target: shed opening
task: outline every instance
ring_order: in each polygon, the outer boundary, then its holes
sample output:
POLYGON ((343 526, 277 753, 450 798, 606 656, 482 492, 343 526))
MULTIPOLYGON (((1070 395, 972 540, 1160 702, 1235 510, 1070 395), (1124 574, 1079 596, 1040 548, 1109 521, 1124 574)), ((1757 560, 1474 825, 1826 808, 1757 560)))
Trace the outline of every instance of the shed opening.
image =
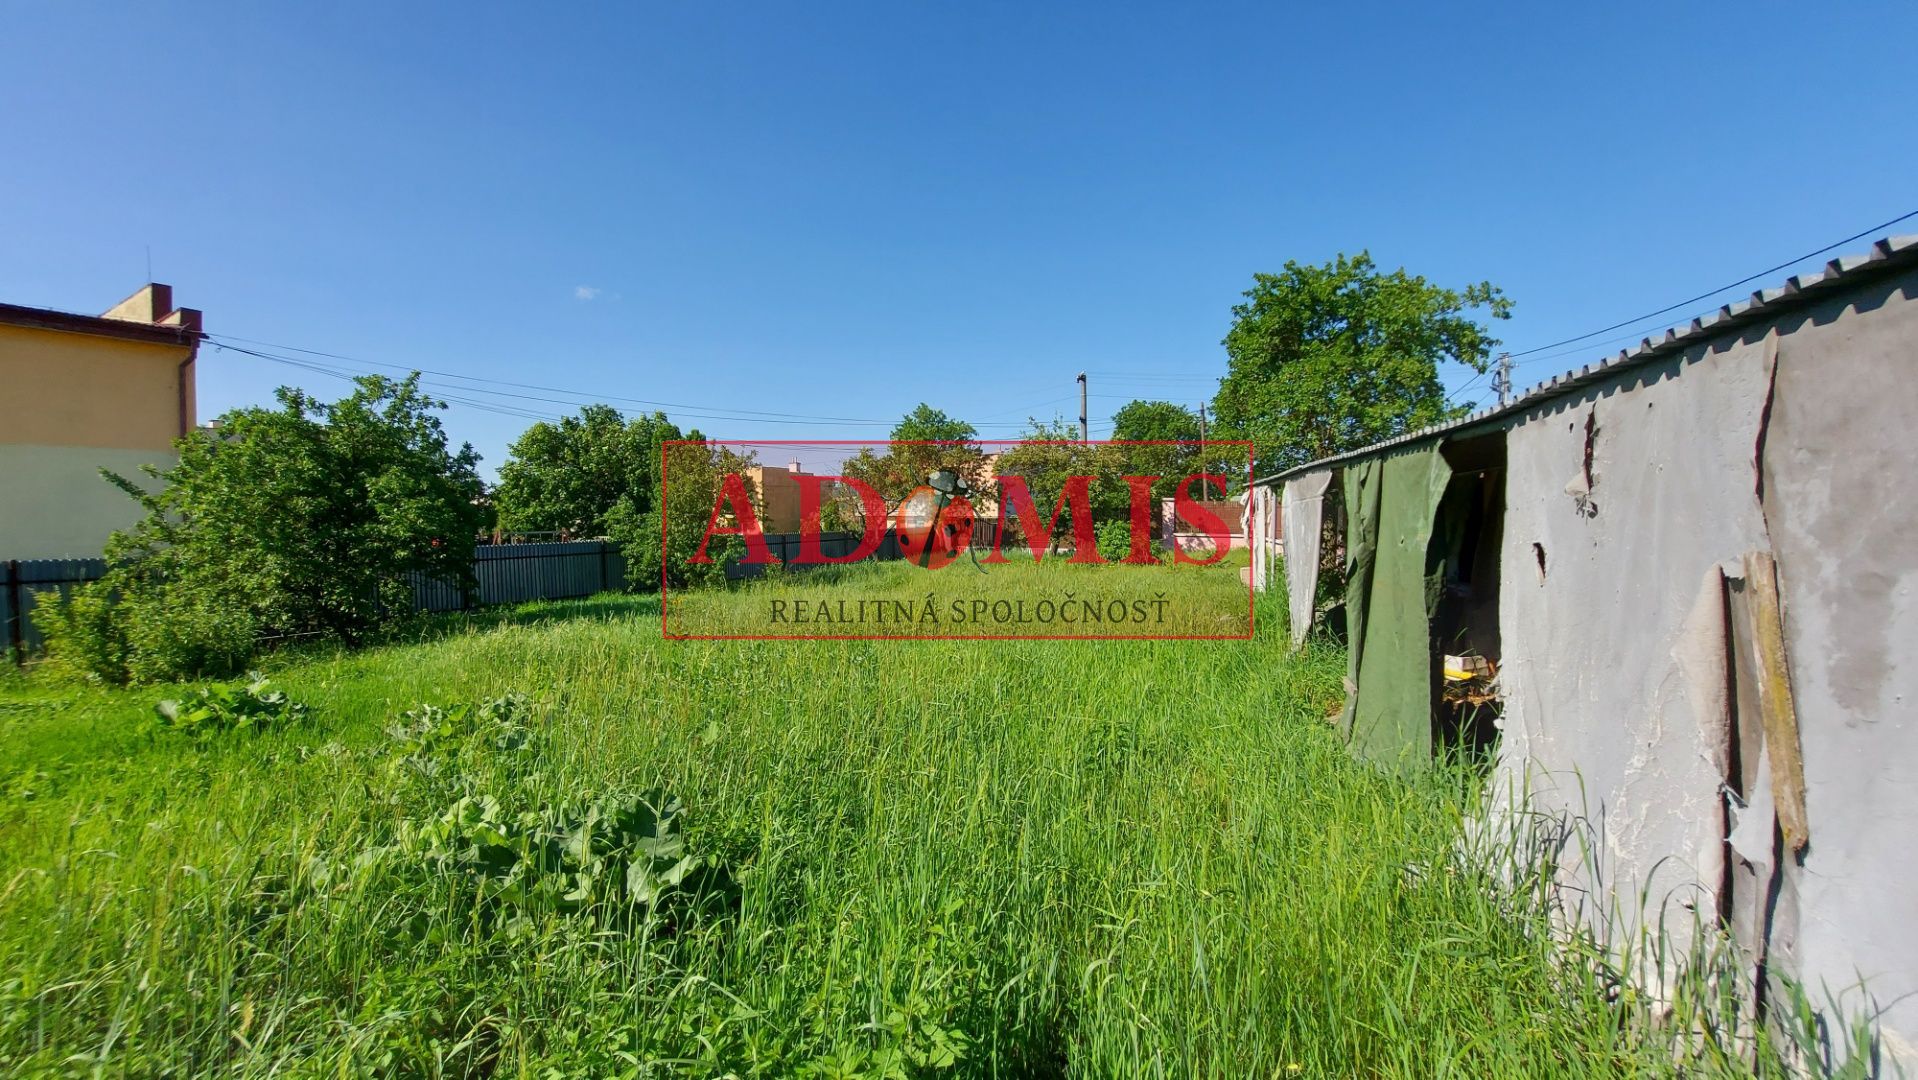
POLYGON ((1501 704, 1498 691, 1498 670, 1501 658, 1499 618, 1500 554, 1505 502, 1506 444, 1503 431, 1446 443, 1442 451, 1453 472, 1436 514, 1430 558, 1438 592, 1432 620, 1433 736, 1434 753, 1459 753, 1480 764, 1489 763, 1496 745, 1501 704))

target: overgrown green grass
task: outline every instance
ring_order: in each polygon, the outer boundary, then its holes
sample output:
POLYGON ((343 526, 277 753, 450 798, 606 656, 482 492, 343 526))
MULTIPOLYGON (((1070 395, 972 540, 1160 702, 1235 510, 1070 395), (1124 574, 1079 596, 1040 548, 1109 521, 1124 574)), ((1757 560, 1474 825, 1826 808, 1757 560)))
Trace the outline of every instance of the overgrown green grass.
POLYGON ((1408 785, 1353 762, 1325 719, 1338 703, 1343 656, 1323 647, 1288 656, 1275 607, 1254 642, 663 642, 651 600, 608 598, 495 613, 369 653, 281 656, 270 675, 311 713, 298 723, 198 739, 147 730, 153 704, 180 688, 111 691, 13 678, 0 693, 0 1072, 25 1073, 426 1075, 1577 1076, 1669 1069, 1669 1051, 1584 976, 1554 968, 1541 914, 1453 857, 1472 786, 1447 772, 1408 785), (721 865, 739 889, 663 917, 483 899, 484 884, 414 842, 462 794, 494 798, 507 815, 651 790, 683 801, 686 849, 721 865), (513 692, 531 696, 524 746, 482 733, 436 758, 385 731, 417 703, 475 702, 513 692))

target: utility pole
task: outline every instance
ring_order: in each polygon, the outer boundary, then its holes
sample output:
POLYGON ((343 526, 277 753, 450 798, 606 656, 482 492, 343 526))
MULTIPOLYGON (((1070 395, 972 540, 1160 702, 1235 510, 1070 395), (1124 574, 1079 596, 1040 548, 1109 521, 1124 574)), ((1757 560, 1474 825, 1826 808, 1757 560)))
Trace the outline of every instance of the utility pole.
POLYGON ((1089 442, 1089 432, 1087 402, 1087 391, 1088 385, 1086 373, 1082 372, 1076 377, 1079 387, 1080 403, 1079 418, 1081 438, 1082 443, 1089 442))
MULTIPOLYGON (((1206 404, 1202 401, 1198 406, 1199 440, 1199 457, 1198 462, 1202 473, 1206 464, 1206 437, 1207 433, 1206 404)), ((1209 497, 1209 482, 1200 480, 1201 498, 1209 497)))
POLYGON ((1513 394, 1512 377, 1513 365, 1509 353, 1501 353, 1498 359, 1494 383, 1498 404, 1502 407, 1508 404, 1513 394))

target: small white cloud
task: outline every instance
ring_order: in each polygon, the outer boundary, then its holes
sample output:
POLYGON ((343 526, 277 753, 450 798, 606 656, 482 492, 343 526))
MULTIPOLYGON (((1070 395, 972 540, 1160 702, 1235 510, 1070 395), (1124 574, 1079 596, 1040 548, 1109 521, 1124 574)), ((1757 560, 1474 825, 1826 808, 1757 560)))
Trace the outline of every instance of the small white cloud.
POLYGON ((599 297, 602 292, 601 288, 584 285, 577 285, 574 290, 574 297, 581 301, 591 301, 599 297))

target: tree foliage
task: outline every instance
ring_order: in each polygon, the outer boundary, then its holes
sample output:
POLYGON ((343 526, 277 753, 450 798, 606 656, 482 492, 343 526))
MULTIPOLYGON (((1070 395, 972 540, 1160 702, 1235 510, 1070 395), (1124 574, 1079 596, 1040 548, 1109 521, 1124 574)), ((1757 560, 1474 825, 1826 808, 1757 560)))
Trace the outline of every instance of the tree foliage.
POLYGON ((141 502, 147 513, 134 527, 109 539, 107 577, 81 589, 54 622, 50 640, 56 653, 109 681, 148 680, 237 672, 267 638, 328 636, 354 643, 412 611, 410 575, 418 574, 470 588, 476 531, 482 515, 476 453, 468 445, 452 452, 436 412, 444 405, 420 393, 417 375, 398 381, 367 375, 344 400, 326 404, 292 388, 278 390, 279 408, 243 407, 177 441, 178 464, 147 471, 165 485, 153 494, 110 472, 106 477, 141 502))
POLYGON ((1113 413, 1113 440, 1197 441, 1200 435, 1199 420, 1193 410, 1175 403, 1162 401, 1133 400, 1113 413))
POLYGON ((752 458, 706 440, 698 431, 684 432, 661 413, 629 419, 607 404, 584 405, 578 415, 532 425, 511 446, 496 496, 501 529, 516 532, 561 532, 576 536, 605 536, 622 548, 629 590, 644 592, 658 590, 663 579, 672 588, 723 582, 725 562, 741 554, 738 541, 721 537, 709 548, 710 564, 691 562, 706 528, 721 478, 728 472, 742 472, 753 464, 752 458))
MULTIPOLYGON (((883 453, 866 446, 843 463, 842 475, 868 483, 892 510, 915 488, 924 484, 931 473, 945 468, 957 472, 975 489, 985 482, 988 470, 985 456, 974 427, 922 402, 891 429, 889 445, 883 453)), ((829 508, 827 527, 861 528, 863 519, 857 499, 836 499, 829 508)))
MULTIPOLYGON (((707 547, 708 563, 695 562, 725 476, 730 473, 742 474, 754 464, 754 455, 738 453, 723 444, 707 441, 695 430, 686 440, 667 443, 663 451, 664 476, 657 501, 648 509, 640 512, 630 500, 617 504, 608 518, 608 535, 622 545, 630 590, 651 591, 665 583, 668 588, 716 585, 725 582, 725 566, 744 552, 737 536, 715 535, 707 547)), ((760 494, 746 477, 746 489, 756 515, 761 512, 760 494)), ((729 516, 722 524, 738 526, 729 516)))
POLYGON ((1464 411, 1446 404, 1438 364, 1452 361, 1485 372, 1498 341, 1469 313, 1480 308, 1493 319, 1509 318, 1512 303, 1488 281, 1456 290, 1438 287, 1401 269, 1383 274, 1366 252, 1313 267, 1289 261, 1279 274, 1258 274, 1243 303, 1233 307, 1234 322, 1224 341, 1230 365, 1216 400, 1221 435, 1254 441, 1260 472, 1283 470, 1439 422, 1464 411))
POLYGON ((610 405, 594 404, 583 407, 578 415, 532 425, 511 445, 494 497, 500 529, 510 532, 559 532, 573 536, 608 535, 614 521, 625 522, 648 514, 657 504, 662 444, 684 434, 661 413, 628 419, 610 405))
MULTIPOLYGON (((1173 497, 1180 479, 1200 469, 1201 459, 1198 444, 1201 431, 1198 417, 1193 410, 1173 402, 1134 400, 1113 413, 1113 440, 1137 440, 1168 445, 1138 445, 1124 448, 1126 472, 1131 475, 1155 475, 1161 478, 1153 484, 1154 520, 1158 520, 1158 500, 1173 497)), ((1242 453, 1238 472, 1243 473, 1242 453)))
MULTIPOLYGON (((1242 485, 1248 469, 1244 446, 1214 443, 1201 450, 1198 415, 1183 406, 1163 401, 1134 401, 1115 412, 1113 441, 1080 443, 1076 425, 1060 419, 1044 422, 1035 419, 1018 444, 999 457, 995 472, 1024 478, 1041 512, 1050 515, 1072 476, 1091 476, 1089 505, 1095 525, 1108 548, 1128 533, 1132 512, 1132 491, 1126 477, 1153 476, 1146 522, 1155 536, 1163 526, 1162 500, 1173 499, 1185 478, 1202 471, 1227 478, 1226 486, 1191 484, 1187 494, 1196 499, 1219 497, 1242 485)), ((1073 534, 1073 511, 1069 504, 1062 508, 1052 538, 1056 541, 1073 534)))
MULTIPOLYGON (((1079 441, 1077 425, 1057 418, 1049 422, 1033 419, 1018 444, 1003 452, 996 461, 995 473, 1000 476, 1018 476, 1024 480, 1041 517, 1049 517, 1057 506, 1060 510, 1049 539, 1055 543, 1073 534, 1074 512, 1070 505, 1059 507, 1059 499, 1074 476, 1092 476, 1089 504, 1095 522, 1125 519, 1129 516, 1129 490, 1120 477, 1125 471, 1126 457, 1111 446, 1079 441)), ((1016 522, 1009 507, 1005 515, 1010 526, 1016 522)))

